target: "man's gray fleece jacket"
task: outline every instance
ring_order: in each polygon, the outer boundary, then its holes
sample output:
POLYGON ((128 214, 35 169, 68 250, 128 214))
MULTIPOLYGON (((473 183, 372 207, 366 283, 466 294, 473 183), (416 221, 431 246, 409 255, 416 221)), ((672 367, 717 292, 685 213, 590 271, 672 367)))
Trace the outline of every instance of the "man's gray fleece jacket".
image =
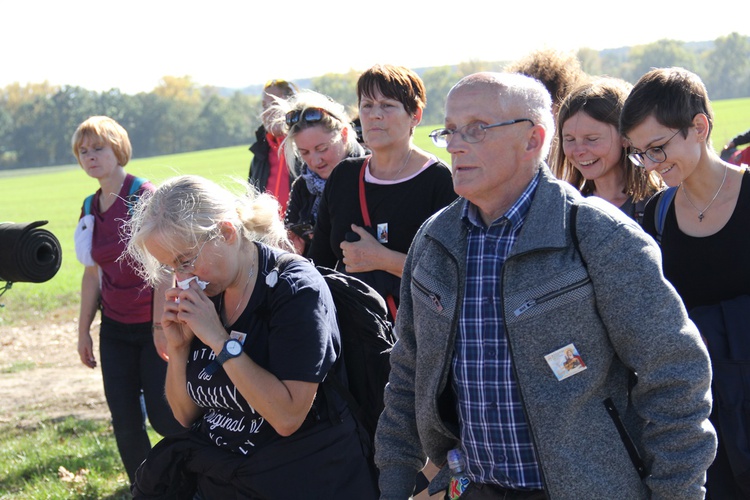
MULTIPOLYGON (((570 185, 556 180, 544 165, 540 182, 517 242, 503 267, 501 307, 517 380, 540 466, 546 493, 549 499, 703 499, 705 471, 714 458, 717 437, 709 421, 711 369, 707 351, 673 287, 663 277, 659 247, 637 224, 603 200, 582 197, 570 185), (559 382, 544 356, 573 343, 586 365, 586 369, 559 382), (577 253, 570 232, 570 209, 574 201, 579 204, 576 228, 581 247, 577 253), (624 442, 633 441, 646 466, 642 480, 624 442), (637 382, 628 396, 630 371, 638 373, 637 382), (630 438, 617 431, 620 420, 626 425, 630 438)), ((423 467, 426 457, 439 466, 445 465, 447 452, 459 443, 458 419, 450 372, 458 319, 465 287, 467 230, 460 218, 463 198, 427 220, 415 238, 405 263, 397 325, 399 340, 391 353, 392 372, 385 394, 385 408, 378 425, 375 444, 382 499, 407 499, 413 490, 416 472, 423 467)), ((430 485, 431 492, 447 485, 446 466, 430 485)))

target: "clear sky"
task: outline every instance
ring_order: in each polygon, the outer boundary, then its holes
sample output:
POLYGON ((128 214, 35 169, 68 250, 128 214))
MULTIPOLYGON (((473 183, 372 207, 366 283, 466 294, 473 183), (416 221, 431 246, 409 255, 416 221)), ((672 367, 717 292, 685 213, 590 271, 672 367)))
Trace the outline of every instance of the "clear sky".
POLYGON ((236 88, 262 83, 271 78, 297 79, 364 69, 376 63, 393 63, 414 68, 452 64, 472 60, 503 61, 516 59, 539 47, 569 50, 587 47, 598 50, 649 43, 666 38, 682 41, 706 41, 735 32, 750 36, 745 4, 739 0, 717 0, 691 5, 660 0, 631 0, 625 3, 606 0, 481 0, 424 2, 420 0, 275 0, 265 3, 255 0, 132 0, 128 1, 76 0, 0 0, 0 88, 14 82, 77 85, 96 92, 116 88, 126 93, 153 90, 163 75, 190 76, 197 84, 236 88))

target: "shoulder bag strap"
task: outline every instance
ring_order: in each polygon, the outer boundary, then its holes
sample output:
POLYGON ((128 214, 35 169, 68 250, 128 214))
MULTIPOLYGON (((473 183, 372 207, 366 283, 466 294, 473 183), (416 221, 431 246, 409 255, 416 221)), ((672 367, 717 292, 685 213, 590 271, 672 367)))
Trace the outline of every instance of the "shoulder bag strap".
POLYGON ((364 180, 365 174, 370 157, 368 155, 365 159, 361 167, 359 177, 359 194, 360 208, 364 223, 365 227, 371 227, 371 222, 370 218, 366 199, 365 188, 365 184, 364 180))
MULTIPOLYGON (((367 227, 372 227, 372 225, 367 204, 365 190, 365 184, 364 180, 365 174, 370 157, 369 155, 365 159, 360 170, 359 179, 359 194, 360 208, 364 224, 367 227)), ((395 324, 397 308, 393 295, 389 294, 385 298, 388 309, 395 324)))
POLYGON ((662 235, 667 214, 670 205, 676 194, 677 186, 668 188, 664 191, 662 193, 657 203, 657 206, 654 213, 655 215, 655 219, 656 239, 657 243, 661 244, 662 235))

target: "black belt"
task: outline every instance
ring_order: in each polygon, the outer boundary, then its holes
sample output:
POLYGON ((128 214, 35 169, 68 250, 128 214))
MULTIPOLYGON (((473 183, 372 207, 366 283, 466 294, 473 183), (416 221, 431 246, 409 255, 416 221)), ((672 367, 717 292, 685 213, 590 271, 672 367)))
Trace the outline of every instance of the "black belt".
POLYGON ((521 490, 505 488, 498 485, 491 484, 475 483, 472 482, 467 489, 461 496, 462 500, 531 500, 544 500, 546 497, 543 490, 521 490))

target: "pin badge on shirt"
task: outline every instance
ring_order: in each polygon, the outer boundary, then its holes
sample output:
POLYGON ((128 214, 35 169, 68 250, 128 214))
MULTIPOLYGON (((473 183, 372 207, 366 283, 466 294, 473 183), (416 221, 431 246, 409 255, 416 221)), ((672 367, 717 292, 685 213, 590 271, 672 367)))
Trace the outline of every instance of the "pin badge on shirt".
POLYGON ((230 338, 238 340, 240 343, 244 345, 247 335, 246 333, 241 332, 234 330, 233 329, 230 333, 230 338))
POLYGON ((582 358, 573 343, 571 343, 551 353, 545 355, 545 359, 558 380, 563 380, 569 377, 585 370, 586 366, 582 358))
POLYGON ((381 244, 388 243, 388 223, 381 223, 377 225, 377 239, 381 244))

